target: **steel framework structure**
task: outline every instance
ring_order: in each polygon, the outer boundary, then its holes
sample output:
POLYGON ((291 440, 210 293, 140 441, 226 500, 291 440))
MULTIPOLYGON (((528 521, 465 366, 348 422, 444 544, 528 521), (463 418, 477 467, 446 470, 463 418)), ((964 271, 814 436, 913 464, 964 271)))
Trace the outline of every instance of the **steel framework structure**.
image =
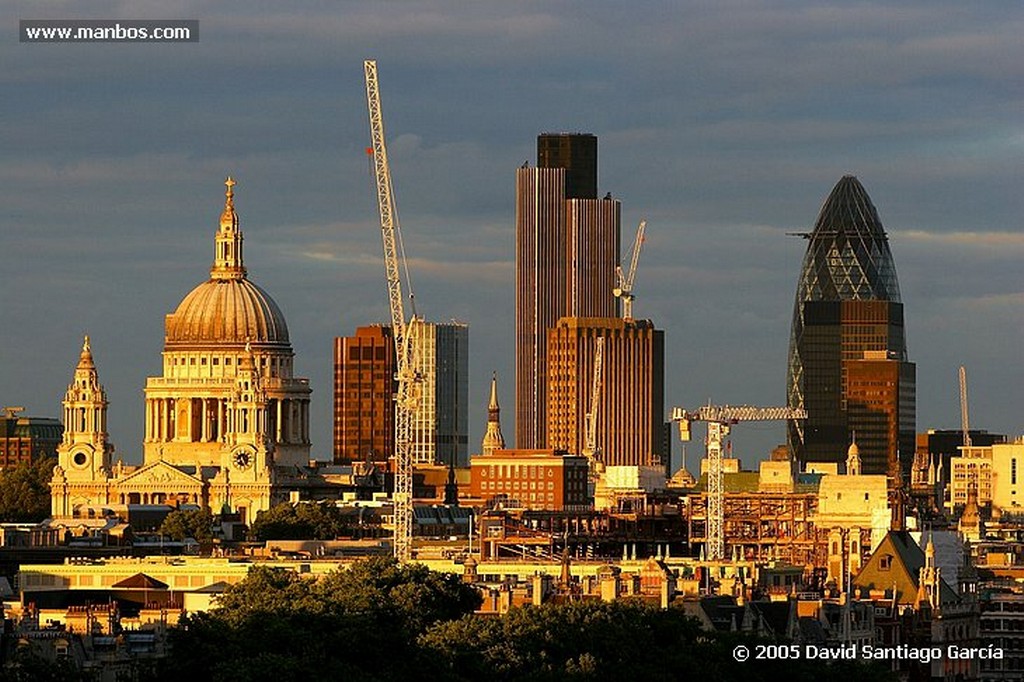
POLYGON ((418 332, 420 320, 414 312, 407 323, 404 310, 400 258, 404 261, 401 245, 400 228, 394 203, 392 181, 388 162, 376 64, 375 60, 365 60, 364 67, 372 147, 368 151, 372 154, 374 169, 393 336, 395 342, 398 383, 395 419, 395 471, 393 501, 394 511, 394 557, 404 563, 412 559, 413 481, 411 443, 411 421, 419 398, 418 380, 412 355, 415 345, 413 341, 418 332))
POLYGON ((632 304, 635 299, 633 288, 641 249, 643 244, 646 225, 646 220, 642 220, 639 224, 632 249, 628 274, 624 274, 621 265, 616 267, 616 285, 613 291, 614 295, 622 299, 622 319, 633 320, 632 304))
POLYGON ((767 421, 805 419, 807 413, 801 408, 777 407, 766 408, 747 406, 718 406, 708 405, 691 412, 679 407, 673 409, 672 420, 679 422, 681 439, 689 441, 689 424, 694 421, 707 421, 708 434, 706 441, 708 465, 706 555, 708 560, 716 561, 725 559, 724 510, 722 458, 722 441, 729 435, 730 425, 743 421, 767 421))

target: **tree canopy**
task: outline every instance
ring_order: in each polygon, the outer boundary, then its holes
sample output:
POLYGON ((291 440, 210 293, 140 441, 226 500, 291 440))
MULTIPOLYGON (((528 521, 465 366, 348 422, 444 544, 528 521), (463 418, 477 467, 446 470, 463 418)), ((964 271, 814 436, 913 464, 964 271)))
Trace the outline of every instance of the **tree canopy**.
POLYGON ((31 463, 23 462, 16 465, 0 469, 0 522, 33 522, 40 521, 48 517, 51 510, 51 494, 49 485, 57 459, 50 457, 43 457, 31 463))
POLYGON ((573 602, 516 608, 498 618, 473 615, 481 600, 476 590, 452 575, 433 572, 421 565, 399 565, 391 558, 370 558, 315 579, 267 567, 254 567, 244 581, 228 589, 213 611, 189 616, 172 634, 174 648, 164 676, 182 679, 286 681, 316 679, 487 681, 654 679, 740 679, 750 682, 784 679, 799 682, 842 676, 845 682, 895 679, 884 670, 851 662, 734 660, 733 647, 743 644, 753 651, 759 641, 743 634, 706 632, 680 609, 660 609, 635 600, 573 602))
POLYGON ((160 534, 168 536, 177 541, 181 541, 187 538, 191 538, 201 543, 211 540, 213 536, 212 530, 213 518, 208 509, 189 509, 179 510, 175 509, 166 516, 159 529, 160 534))
POLYGON ((328 503, 281 503, 259 513, 251 528, 251 536, 257 540, 280 539, 305 540, 328 540, 336 538, 344 525, 344 521, 338 508, 328 503))
POLYGON ((316 579, 268 567, 254 567, 244 581, 228 589, 212 612, 189 616, 173 634, 173 654, 167 669, 184 678, 223 680, 259 680, 354 679, 377 680, 406 679, 417 675, 419 656, 416 639, 432 624, 469 614, 481 603, 478 593, 452 575, 433 572, 420 565, 400 565, 390 558, 369 558, 316 579))

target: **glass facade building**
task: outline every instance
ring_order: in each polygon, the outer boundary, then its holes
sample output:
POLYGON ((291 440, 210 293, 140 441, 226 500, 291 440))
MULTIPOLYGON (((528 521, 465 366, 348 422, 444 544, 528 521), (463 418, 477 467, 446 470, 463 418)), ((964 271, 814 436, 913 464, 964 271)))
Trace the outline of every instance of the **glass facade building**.
POLYGON ((909 470, 914 450, 915 408, 915 366, 908 362, 901 300, 896 271, 886 234, 876 210, 861 183, 854 176, 845 176, 838 182, 823 205, 810 236, 798 283, 794 308, 787 377, 788 405, 807 409, 808 419, 789 424, 789 443, 799 462, 844 462, 849 444, 856 440, 862 456, 863 473, 901 475, 909 470))

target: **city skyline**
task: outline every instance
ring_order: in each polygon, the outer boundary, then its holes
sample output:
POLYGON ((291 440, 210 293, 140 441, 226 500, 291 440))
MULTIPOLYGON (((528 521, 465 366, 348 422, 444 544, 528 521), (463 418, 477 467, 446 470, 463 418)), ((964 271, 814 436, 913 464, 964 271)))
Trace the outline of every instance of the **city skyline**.
MULTIPOLYGON (((373 187, 364 152, 368 137, 360 60, 378 58, 396 195, 419 308, 430 319, 458 318, 473 327, 469 388, 471 453, 483 437, 492 371, 497 370, 507 436, 514 402, 514 176, 542 131, 585 130, 601 138, 600 188, 621 200, 627 235, 642 217, 650 224, 636 284, 635 314, 665 330, 666 407, 716 403, 783 404, 792 299, 805 244, 785 233, 809 231, 829 189, 846 173, 858 176, 882 216, 899 269, 908 343, 917 366, 918 430, 959 427, 957 366, 968 367, 972 427, 1019 435, 1023 372, 1017 337, 1024 326, 1024 294, 1021 290, 1020 90, 1024 69, 1018 6, 800 4, 715 7, 595 4, 587 17, 556 7, 528 10, 488 2, 467 9, 456 3, 410 3, 401 17, 391 8, 349 3, 331 11, 311 4, 302 18, 268 3, 249 5, 245 14, 210 3, 180 9, 203 25, 200 43, 173 45, 0 45, 5 85, 0 231, 4 236, 0 400, 36 416, 57 416, 86 332, 110 402, 110 434, 120 456, 133 463, 142 461, 145 379, 158 373, 164 318, 206 272, 226 174, 238 179, 237 202, 246 224, 246 265, 287 315, 299 376, 311 377, 313 455, 331 459, 332 339, 388 317, 373 187)), ((782 425, 745 426, 734 433, 735 451, 750 465, 786 438, 782 425)), ((73 17, 76 6, 12 3, 0 10, 4 19, 73 17)), ((90 14, 119 17, 120 5, 99 2, 90 14)), ((168 9, 141 5, 139 18, 161 18, 168 9)), ((690 445, 687 462, 692 472, 703 447, 690 445)))

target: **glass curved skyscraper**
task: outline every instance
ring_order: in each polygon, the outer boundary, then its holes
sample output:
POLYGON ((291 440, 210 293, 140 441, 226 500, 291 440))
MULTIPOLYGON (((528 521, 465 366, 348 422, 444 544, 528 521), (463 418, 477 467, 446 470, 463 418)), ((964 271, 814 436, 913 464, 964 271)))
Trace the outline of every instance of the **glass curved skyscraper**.
POLYGON ((907 470, 913 457, 915 420, 915 366, 908 362, 898 281, 887 237, 876 210, 860 181, 847 175, 838 182, 823 205, 809 239, 797 287, 790 344, 787 383, 788 405, 805 407, 809 417, 803 422, 790 423, 789 442, 799 462, 844 462, 849 444, 856 441, 861 454, 863 473, 885 473, 894 477, 907 470))

